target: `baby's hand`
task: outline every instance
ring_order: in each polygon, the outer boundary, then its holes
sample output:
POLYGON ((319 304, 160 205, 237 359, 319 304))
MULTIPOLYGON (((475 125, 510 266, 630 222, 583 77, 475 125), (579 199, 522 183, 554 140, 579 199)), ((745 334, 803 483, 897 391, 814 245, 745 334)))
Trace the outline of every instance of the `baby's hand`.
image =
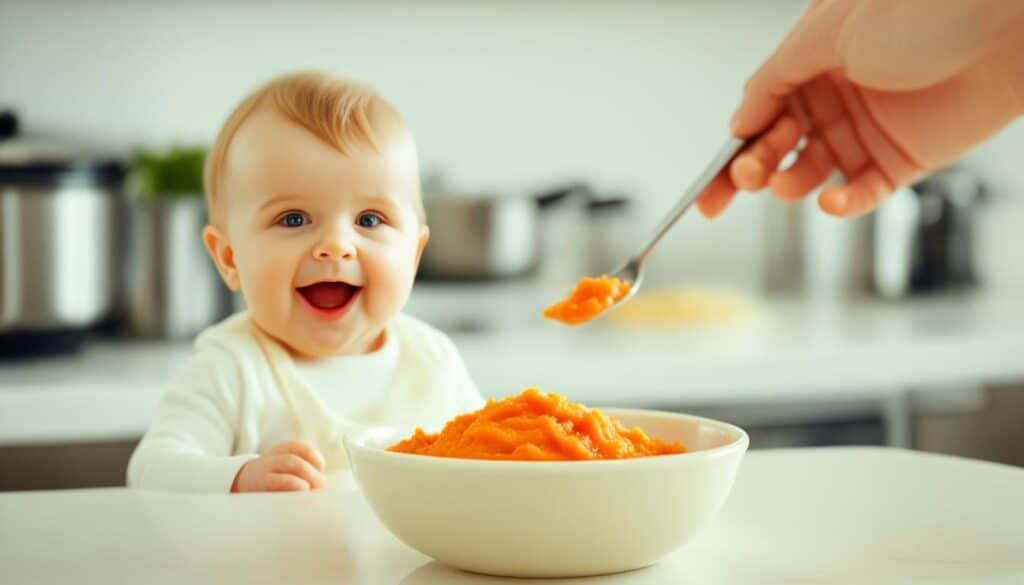
POLYGON ((231 489, 232 493, 242 492, 279 491, 309 491, 323 488, 327 484, 323 472, 325 465, 323 456, 308 443, 300 441, 291 441, 276 445, 259 457, 248 462, 238 471, 231 489))

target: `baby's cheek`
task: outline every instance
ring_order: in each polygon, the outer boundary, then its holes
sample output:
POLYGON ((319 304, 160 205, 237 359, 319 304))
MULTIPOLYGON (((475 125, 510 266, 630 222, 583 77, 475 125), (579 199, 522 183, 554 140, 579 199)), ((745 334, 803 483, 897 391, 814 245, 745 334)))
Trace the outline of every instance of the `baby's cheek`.
POLYGON ((390 249, 382 250, 367 269, 367 274, 371 292, 368 299, 368 311, 375 320, 386 321, 395 315, 403 306, 407 298, 413 281, 415 269, 415 251, 396 246, 390 249))
POLYGON ((282 270, 286 263, 270 258, 265 257, 249 266, 248 278, 244 279, 243 285, 248 306, 251 311, 261 314, 266 318, 280 319, 287 312, 291 289, 292 275, 282 270))

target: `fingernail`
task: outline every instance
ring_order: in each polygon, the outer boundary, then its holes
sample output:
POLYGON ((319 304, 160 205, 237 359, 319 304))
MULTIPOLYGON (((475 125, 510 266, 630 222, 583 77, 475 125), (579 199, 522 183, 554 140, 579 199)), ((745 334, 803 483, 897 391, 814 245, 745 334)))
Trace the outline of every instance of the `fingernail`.
POLYGON ((848 195, 843 191, 837 190, 827 194, 827 197, 822 197, 819 204, 823 211, 832 215, 843 216, 847 215, 848 195))
POLYGON ((746 155, 738 158, 734 163, 734 179, 737 186, 746 191, 754 191, 759 189, 762 185, 764 172, 760 161, 752 156, 746 155))
POLYGON ((698 209, 701 214, 706 218, 711 219, 714 217, 713 211, 703 199, 698 199, 697 204, 698 209))
POLYGON ((734 134, 738 133, 739 125, 739 109, 732 114, 730 121, 730 131, 734 134))

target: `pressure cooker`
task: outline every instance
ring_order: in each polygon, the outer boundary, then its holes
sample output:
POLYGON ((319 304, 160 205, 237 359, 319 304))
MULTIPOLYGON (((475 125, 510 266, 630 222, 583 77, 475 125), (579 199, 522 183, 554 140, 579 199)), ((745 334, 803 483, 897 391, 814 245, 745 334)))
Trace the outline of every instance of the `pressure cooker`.
POLYGON ((18 136, 17 119, 8 111, 0 114, 0 354, 30 350, 33 343, 70 336, 74 338, 106 319, 116 307, 120 281, 119 240, 123 167, 116 160, 93 155, 49 139, 18 136))

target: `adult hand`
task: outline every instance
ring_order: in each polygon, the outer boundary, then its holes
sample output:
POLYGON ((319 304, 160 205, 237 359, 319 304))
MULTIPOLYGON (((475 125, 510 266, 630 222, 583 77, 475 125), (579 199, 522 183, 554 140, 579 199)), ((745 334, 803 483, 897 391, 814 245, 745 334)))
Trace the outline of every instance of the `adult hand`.
POLYGON ((768 130, 715 180, 697 202, 706 217, 715 217, 729 204, 738 189, 754 191, 769 187, 780 200, 796 201, 824 183, 835 170, 840 170, 846 182, 823 189, 818 201, 824 212, 845 218, 874 210, 892 191, 958 159, 962 154, 1024 113, 1024 3, 998 0, 813 0, 780 46, 748 80, 741 103, 732 120, 732 133, 743 138, 768 130), (786 170, 777 170, 782 158, 802 144, 796 162, 786 170))

